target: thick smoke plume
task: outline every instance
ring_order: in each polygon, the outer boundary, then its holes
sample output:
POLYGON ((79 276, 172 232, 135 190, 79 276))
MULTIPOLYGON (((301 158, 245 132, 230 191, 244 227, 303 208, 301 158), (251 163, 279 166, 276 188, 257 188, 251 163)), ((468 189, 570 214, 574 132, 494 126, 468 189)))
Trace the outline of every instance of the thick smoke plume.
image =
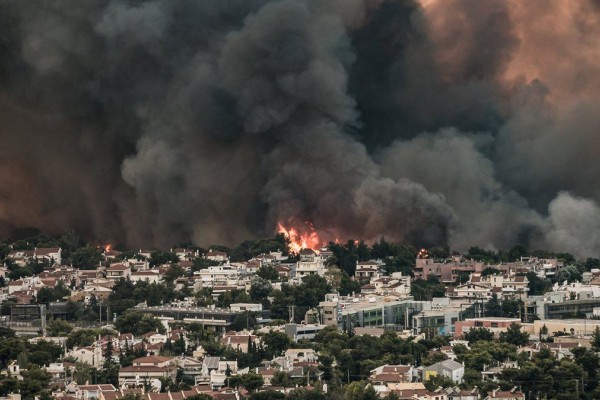
POLYGON ((36 226, 52 232, 72 227, 98 239, 141 245, 167 246, 184 241, 233 244, 247 238, 273 234, 279 221, 311 222, 326 239, 354 237, 375 240, 381 236, 425 246, 446 244, 460 250, 476 245, 494 249, 521 243, 588 256, 600 256, 600 205, 599 119, 600 91, 600 8, 595 1, 409 0, 362 0, 94 1, 0 1, 0 234, 20 226, 36 226))

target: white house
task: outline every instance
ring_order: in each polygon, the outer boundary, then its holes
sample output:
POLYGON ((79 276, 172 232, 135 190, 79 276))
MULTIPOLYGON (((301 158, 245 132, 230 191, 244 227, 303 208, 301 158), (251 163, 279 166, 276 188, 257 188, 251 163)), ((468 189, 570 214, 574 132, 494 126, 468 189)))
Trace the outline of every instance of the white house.
POLYGON ((465 370, 464 365, 455 361, 451 360, 445 360, 432 365, 427 367, 422 367, 422 380, 426 381, 435 376, 440 376, 445 377, 450 379, 457 384, 462 382, 463 377, 465 370))

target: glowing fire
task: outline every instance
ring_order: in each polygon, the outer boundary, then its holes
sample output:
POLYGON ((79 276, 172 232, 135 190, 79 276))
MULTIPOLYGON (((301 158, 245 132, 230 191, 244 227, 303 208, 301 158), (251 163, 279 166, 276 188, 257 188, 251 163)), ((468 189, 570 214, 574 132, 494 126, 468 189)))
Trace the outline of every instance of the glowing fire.
POLYGON ((429 257, 428 253, 426 249, 422 248, 419 252, 418 251, 417 258, 421 259, 425 259, 429 257))
POLYGON ((308 222, 306 222, 303 227, 291 227, 287 228, 281 223, 278 224, 278 232, 284 235, 289 240, 289 244, 288 248, 291 253, 298 253, 304 249, 310 249, 318 253, 322 243, 312 224, 308 222))
POLYGON ((111 250, 112 246, 111 244, 108 244, 104 245, 104 248, 105 252, 109 252, 111 250))

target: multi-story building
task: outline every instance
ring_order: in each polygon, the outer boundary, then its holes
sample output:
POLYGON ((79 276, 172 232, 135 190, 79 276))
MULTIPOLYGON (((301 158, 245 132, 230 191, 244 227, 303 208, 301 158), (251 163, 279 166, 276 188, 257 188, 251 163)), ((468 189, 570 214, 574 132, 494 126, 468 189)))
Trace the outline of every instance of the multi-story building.
POLYGON ((468 260, 460 256, 453 256, 452 258, 441 261, 435 261, 434 259, 426 258, 417 258, 414 273, 415 279, 427 279, 430 277, 435 277, 444 283, 453 283, 457 281, 459 277, 473 273, 481 273, 485 267, 485 263, 472 260, 468 260))

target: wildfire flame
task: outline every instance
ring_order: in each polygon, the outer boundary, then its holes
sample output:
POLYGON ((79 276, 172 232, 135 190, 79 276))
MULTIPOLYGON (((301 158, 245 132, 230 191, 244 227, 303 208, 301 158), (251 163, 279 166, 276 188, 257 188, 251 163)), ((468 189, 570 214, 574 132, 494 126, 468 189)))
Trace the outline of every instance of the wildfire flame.
POLYGON ((109 252, 111 250, 112 246, 111 244, 108 244, 104 245, 104 248, 105 252, 109 252))
POLYGON ((288 249, 292 253, 298 253, 304 249, 310 249, 318 253, 322 243, 318 234, 311 223, 305 222, 303 227, 291 227, 287 228, 281 223, 278 224, 278 232, 284 235, 289 241, 288 249))
POLYGON ((419 252, 418 251, 417 258, 421 259, 425 259, 429 257, 428 252, 426 249, 422 248, 419 252))

